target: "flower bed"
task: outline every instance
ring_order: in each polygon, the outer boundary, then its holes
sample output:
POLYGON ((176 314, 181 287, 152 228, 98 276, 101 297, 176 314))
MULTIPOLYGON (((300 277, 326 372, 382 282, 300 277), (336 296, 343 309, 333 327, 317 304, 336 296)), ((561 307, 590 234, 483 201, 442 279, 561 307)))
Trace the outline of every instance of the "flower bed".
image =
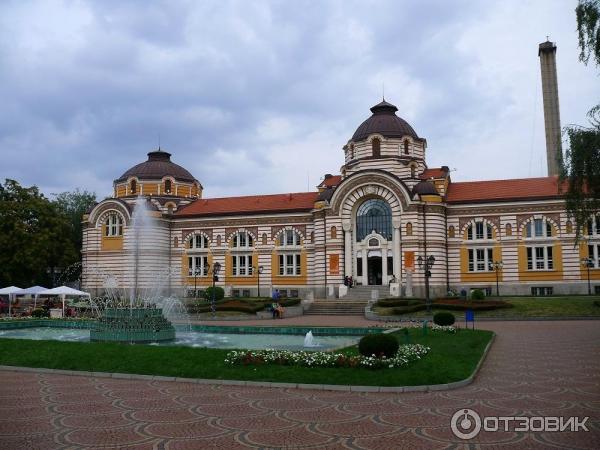
POLYGON ((390 358, 372 356, 368 357, 357 355, 348 355, 339 353, 273 350, 245 351, 231 351, 226 355, 225 363, 233 365, 254 365, 271 364, 289 366, 316 367, 359 367, 373 369, 406 367, 410 362, 418 360, 429 352, 431 348, 418 344, 401 345, 395 356, 390 358))
POLYGON ((442 326, 434 324, 431 325, 431 330, 434 331, 446 332, 452 334, 456 333, 456 331, 457 331, 455 327, 450 325, 446 326, 442 326))

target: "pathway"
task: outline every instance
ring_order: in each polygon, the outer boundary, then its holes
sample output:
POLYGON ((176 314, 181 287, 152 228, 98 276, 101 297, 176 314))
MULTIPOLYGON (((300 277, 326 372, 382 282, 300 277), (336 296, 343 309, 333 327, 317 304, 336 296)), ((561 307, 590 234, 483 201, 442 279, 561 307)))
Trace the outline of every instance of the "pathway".
MULTIPOLYGON (((597 321, 571 322, 485 322, 480 326, 496 331, 498 336, 476 381, 465 388, 442 392, 385 394, 201 385, 197 384, 125 380, 0 371, 0 448, 20 449, 117 447, 121 449, 298 448, 334 449, 445 448, 464 443, 451 434, 450 418, 459 408, 470 408, 485 416, 589 416, 587 432, 570 433, 482 432, 468 443, 487 448, 509 445, 516 448, 600 448, 600 328, 597 321)), ((345 326, 354 323, 352 318, 343 321, 345 326)))

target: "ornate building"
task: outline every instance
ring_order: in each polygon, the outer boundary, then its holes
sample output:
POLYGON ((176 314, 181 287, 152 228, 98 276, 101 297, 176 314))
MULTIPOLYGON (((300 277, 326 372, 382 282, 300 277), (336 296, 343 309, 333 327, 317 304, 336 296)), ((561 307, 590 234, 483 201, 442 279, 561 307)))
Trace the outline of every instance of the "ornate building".
POLYGON ((426 163, 427 143, 406 121, 396 115, 397 107, 384 101, 371 108, 372 115, 362 123, 344 147, 344 162, 339 175, 327 175, 314 192, 202 199, 202 186, 189 172, 171 161, 169 153, 159 150, 148 153, 148 160, 131 168, 114 182, 114 197, 100 202, 84 218, 84 289, 102 291, 102 272, 113 273, 121 286, 132 286, 135 277, 141 287, 153 285, 156 274, 167 268, 178 275, 170 277, 170 289, 177 294, 213 283, 209 268, 218 261, 224 269, 217 284, 233 295, 256 295, 259 283, 264 296, 274 287, 306 298, 344 294, 343 276, 352 276, 358 285, 388 285, 393 276, 416 295, 423 295, 426 269, 418 264, 432 256, 436 259, 429 272, 432 295, 444 295, 450 290, 481 288, 495 293, 497 280, 502 294, 530 294, 539 295, 588 292, 587 271, 580 259, 591 257, 591 288, 600 291, 600 217, 590 218, 582 245, 575 246, 574 227, 566 215, 557 177, 467 182, 452 182, 448 167, 429 168, 426 163), (134 275, 131 227, 134 201, 143 197, 158 225, 141 252, 145 270, 134 275))

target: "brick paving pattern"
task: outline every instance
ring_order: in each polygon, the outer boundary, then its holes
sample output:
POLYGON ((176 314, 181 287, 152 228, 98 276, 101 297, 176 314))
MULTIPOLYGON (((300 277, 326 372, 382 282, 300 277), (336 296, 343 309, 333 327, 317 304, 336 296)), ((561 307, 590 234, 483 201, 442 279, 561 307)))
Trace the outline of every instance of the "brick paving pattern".
POLYGON ((493 448, 507 446, 518 448, 600 448, 600 323, 592 321, 571 322, 515 322, 481 323, 481 327, 497 331, 497 338, 475 382, 467 387, 448 391, 389 394, 205 385, 191 383, 126 380, 47 374, 0 371, 0 449, 106 448, 133 449, 182 449, 307 448, 330 449, 461 448, 467 444, 473 448, 493 448), (471 441, 461 441, 452 435, 449 418, 460 408, 470 408, 485 416, 589 416, 587 432, 482 432, 471 441))

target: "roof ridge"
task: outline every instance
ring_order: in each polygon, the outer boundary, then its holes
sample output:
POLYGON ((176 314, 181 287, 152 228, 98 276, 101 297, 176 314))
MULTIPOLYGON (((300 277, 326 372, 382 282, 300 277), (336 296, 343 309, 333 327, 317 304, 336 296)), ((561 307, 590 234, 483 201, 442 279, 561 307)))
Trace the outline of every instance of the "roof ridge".
POLYGON ((554 179, 558 179, 558 175, 550 175, 552 176, 540 177, 517 178, 500 179, 488 180, 482 180, 460 181, 454 181, 450 184, 455 184, 478 183, 496 182, 519 181, 531 180, 554 179))
POLYGON ((220 197, 215 197, 196 199, 199 200, 219 200, 237 198, 251 198, 260 197, 287 196, 291 195, 312 194, 316 195, 320 192, 316 191, 304 191, 300 192, 290 192, 271 194, 265 194, 243 195, 238 196, 220 197))

